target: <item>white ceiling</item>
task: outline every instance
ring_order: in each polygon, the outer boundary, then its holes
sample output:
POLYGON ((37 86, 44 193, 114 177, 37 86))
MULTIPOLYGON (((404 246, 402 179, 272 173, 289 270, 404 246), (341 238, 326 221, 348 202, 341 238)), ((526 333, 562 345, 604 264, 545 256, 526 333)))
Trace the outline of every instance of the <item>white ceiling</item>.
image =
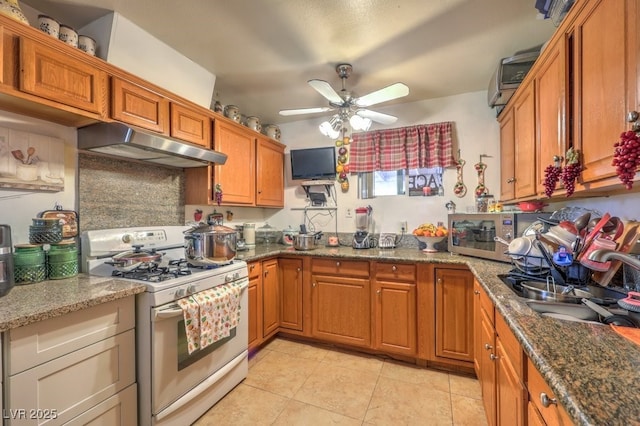
POLYGON ((500 58, 545 42, 555 29, 551 21, 538 19, 533 0, 177 0, 20 0, 25 4, 77 29, 110 11, 114 10, 217 76, 214 94, 223 104, 237 104, 243 114, 260 116, 263 123, 283 123, 322 115, 283 117, 277 113, 282 109, 328 106, 328 102, 306 83, 309 79, 326 79, 337 91, 342 87, 334 67, 339 63, 352 63, 354 70, 347 82, 347 89, 362 95, 399 81, 409 86, 410 96, 378 106, 442 97, 486 89, 500 58))

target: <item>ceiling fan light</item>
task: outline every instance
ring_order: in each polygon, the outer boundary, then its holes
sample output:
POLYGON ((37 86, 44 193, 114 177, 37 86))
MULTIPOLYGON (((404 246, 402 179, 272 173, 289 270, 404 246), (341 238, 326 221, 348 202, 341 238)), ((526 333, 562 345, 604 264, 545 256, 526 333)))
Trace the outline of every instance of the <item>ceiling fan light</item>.
POLYGON ((349 120, 351 127, 355 130, 361 130, 362 124, 363 126, 363 120, 360 116, 356 115, 352 115, 349 120))
POLYGON ((362 119, 363 123, 362 130, 364 131, 368 131, 372 124, 372 120, 368 118, 364 118, 362 119))
POLYGON ((333 131, 332 127, 329 121, 324 121, 319 125, 319 129, 322 134, 326 136, 329 136, 333 131))

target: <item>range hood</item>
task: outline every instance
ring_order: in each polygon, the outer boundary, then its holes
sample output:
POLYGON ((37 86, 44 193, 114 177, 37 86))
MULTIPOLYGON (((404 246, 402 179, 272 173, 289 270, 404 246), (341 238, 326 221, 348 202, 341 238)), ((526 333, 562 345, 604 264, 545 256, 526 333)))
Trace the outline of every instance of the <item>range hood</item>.
POLYGON ((78 149, 91 151, 180 168, 202 167, 211 163, 224 164, 227 158, 226 154, 188 143, 156 134, 140 128, 113 122, 115 123, 97 123, 78 129, 78 149))

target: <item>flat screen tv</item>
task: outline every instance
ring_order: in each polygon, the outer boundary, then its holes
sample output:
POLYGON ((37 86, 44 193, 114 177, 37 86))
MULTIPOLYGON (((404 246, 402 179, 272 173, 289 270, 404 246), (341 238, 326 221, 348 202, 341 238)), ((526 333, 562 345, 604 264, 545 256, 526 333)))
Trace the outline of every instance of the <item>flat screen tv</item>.
POLYGON ((290 151, 292 179, 297 180, 333 180, 336 176, 336 155, 334 146, 326 147, 300 149, 295 149, 290 151))

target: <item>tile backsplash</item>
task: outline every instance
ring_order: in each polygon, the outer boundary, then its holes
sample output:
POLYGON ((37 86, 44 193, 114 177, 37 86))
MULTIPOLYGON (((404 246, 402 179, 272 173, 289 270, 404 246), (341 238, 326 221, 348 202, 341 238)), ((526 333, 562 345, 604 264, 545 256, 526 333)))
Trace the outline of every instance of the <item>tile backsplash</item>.
POLYGON ((185 182, 183 169, 162 167, 147 163, 130 161, 81 152, 78 158, 78 198, 80 227, 82 231, 101 229, 138 226, 183 225, 185 216, 184 187, 185 182))

